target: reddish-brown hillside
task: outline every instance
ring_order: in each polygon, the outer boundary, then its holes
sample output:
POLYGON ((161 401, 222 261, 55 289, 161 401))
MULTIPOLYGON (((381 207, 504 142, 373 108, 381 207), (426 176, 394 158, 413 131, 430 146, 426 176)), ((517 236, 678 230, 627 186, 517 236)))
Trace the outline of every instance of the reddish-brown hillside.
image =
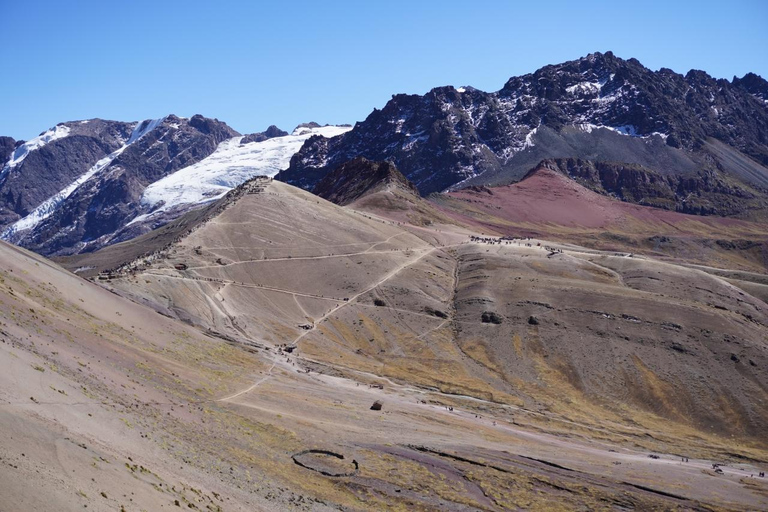
POLYGON ((545 167, 540 167, 530 172, 521 182, 501 187, 473 187, 429 198, 445 213, 457 220, 475 225, 484 232, 508 235, 545 236, 604 249, 623 250, 669 256, 717 266, 732 266, 764 271, 768 264, 767 255, 768 228, 761 224, 714 216, 695 216, 623 202, 591 191, 561 173, 545 167))

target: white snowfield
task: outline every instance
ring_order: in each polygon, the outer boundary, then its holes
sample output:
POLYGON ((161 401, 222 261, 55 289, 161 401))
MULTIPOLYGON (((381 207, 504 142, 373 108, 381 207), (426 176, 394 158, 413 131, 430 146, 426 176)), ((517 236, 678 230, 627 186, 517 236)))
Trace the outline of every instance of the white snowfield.
MULTIPOLYGON (((21 233, 32 229, 55 212, 58 208, 77 188, 99 172, 109 166, 125 149, 162 123, 164 118, 137 122, 130 137, 122 147, 98 161, 87 171, 66 187, 40 204, 30 213, 7 228, 0 234, 0 238, 6 240, 17 237, 21 233)), ((66 128, 66 134, 70 133, 68 128, 61 126, 55 128, 66 128)), ((38 150, 43 144, 33 148, 38 150)), ((42 137, 51 132, 49 129, 42 137)), ((60 138, 67 135, 61 135, 55 138, 60 138)), ((48 138, 47 143, 54 139, 48 138)))
POLYGON ((351 126, 326 126, 314 128, 299 127, 290 135, 241 145, 242 136, 235 137, 220 143, 216 151, 206 158, 193 165, 186 167, 149 185, 144 191, 141 201, 143 208, 156 208, 152 213, 135 218, 131 223, 143 221, 150 217, 180 205, 208 202, 220 198, 233 188, 253 177, 260 175, 273 176, 288 167, 292 156, 299 150, 304 142, 313 135, 320 135, 329 138, 339 135, 351 130, 351 126))
MULTIPOLYGON (((291 135, 240 145, 241 136, 222 142, 213 154, 197 163, 182 169, 152 184, 145 190, 141 200, 142 206, 148 210, 155 208, 152 213, 139 216, 129 224, 139 222, 177 206, 189 204, 199 204, 217 199, 236 186, 257 175, 273 176, 283 169, 287 168, 291 158, 308 138, 314 135, 321 135, 329 138, 349 131, 352 127, 327 126, 318 128, 298 127, 291 135)), ((57 193, 45 200, 26 216, 6 228, 0 235, 0 239, 18 242, 45 219, 51 216, 74 191, 105 169, 132 144, 162 124, 165 118, 137 122, 131 135, 122 147, 98 161, 87 171, 57 193)), ((19 147, 3 169, 2 174, 17 166, 31 152, 54 140, 66 137, 70 131, 68 127, 59 125, 19 147)))

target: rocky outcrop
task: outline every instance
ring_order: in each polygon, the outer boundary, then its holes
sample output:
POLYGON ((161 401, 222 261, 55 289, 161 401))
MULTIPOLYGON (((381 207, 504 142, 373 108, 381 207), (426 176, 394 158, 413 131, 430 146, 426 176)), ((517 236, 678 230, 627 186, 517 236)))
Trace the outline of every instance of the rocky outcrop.
POLYGON ((253 142, 261 142, 267 140, 271 138, 280 137, 288 135, 288 133, 280 129, 274 125, 271 125, 263 132, 254 133, 245 135, 241 140, 240 144, 245 144, 253 142))
POLYGON ((16 142, 13 138, 5 136, 0 136, 0 170, 3 167, 10 157, 14 150, 16 146, 16 142))
POLYGON ((187 119, 171 115, 159 120, 129 123, 95 120, 63 124, 70 129, 66 135, 30 152, 19 165, 8 171, 6 179, 0 185, 0 197, 4 201, 5 225, 26 216, 23 225, 13 224, 3 234, 4 238, 46 255, 61 255, 96 249, 107 244, 141 212, 140 197, 148 185, 178 170, 198 162, 215 151, 220 142, 239 135, 223 122, 197 115, 187 119), (78 184, 64 196, 61 191, 74 183, 78 184))
POLYGON ((753 73, 748 73, 740 79, 736 77, 733 78, 732 82, 734 86, 740 87, 757 98, 765 102, 768 102, 768 81, 753 73))
POLYGON ((17 146, 14 150, 12 163, 6 162, 0 176, 0 226, 6 225, 27 215, 43 201, 62 190, 93 166, 101 159, 123 146, 133 132, 133 125, 128 123, 100 120, 88 120, 61 124, 48 132, 55 130, 66 135, 46 142, 46 131, 39 138, 17 146))
POLYGON ((376 109, 348 133, 329 139, 318 137, 308 140, 291 161, 291 166, 277 178, 310 191, 328 172, 355 157, 392 161, 424 195, 459 185, 503 184, 517 181, 541 159, 578 157, 596 161, 615 161, 641 165, 660 173, 707 172, 719 169, 741 181, 731 159, 706 153, 710 139, 726 144, 739 158, 749 160, 759 176, 768 176, 768 109, 764 100, 765 80, 752 74, 730 81, 713 78, 699 70, 682 75, 667 69, 652 72, 635 59, 623 60, 609 52, 592 54, 577 60, 545 67, 531 74, 511 78, 499 92, 488 93, 469 87, 438 87, 423 95, 396 95, 380 110, 376 109))
POLYGON ((352 161, 344 163, 324 177, 313 189, 313 193, 338 205, 347 205, 364 196, 380 190, 389 185, 394 185, 418 197, 418 189, 390 162, 373 162, 362 157, 358 157, 352 161))
POLYGON ((768 206, 768 201, 762 196, 736 180, 729 179, 721 173, 714 171, 702 171, 694 173, 664 175, 638 165, 610 162, 598 162, 573 158, 544 160, 539 165, 565 174, 593 191, 628 202, 696 215, 743 216, 754 210, 765 210, 768 206))

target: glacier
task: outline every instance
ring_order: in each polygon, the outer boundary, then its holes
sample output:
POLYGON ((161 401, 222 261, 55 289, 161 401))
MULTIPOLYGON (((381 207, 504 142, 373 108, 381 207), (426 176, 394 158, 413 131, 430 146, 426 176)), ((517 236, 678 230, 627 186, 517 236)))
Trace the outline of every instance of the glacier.
POLYGON ((142 207, 153 211, 135 218, 131 223, 142 222, 153 216, 178 206, 188 204, 200 204, 220 198, 233 188, 258 175, 274 176, 280 171, 288 167, 291 158, 311 136, 320 135, 329 138, 343 134, 352 129, 352 126, 337 126, 330 125, 321 127, 298 127, 290 135, 268 139, 264 141, 241 144, 242 136, 232 138, 221 143, 211 155, 195 164, 181 169, 149 185, 144 191, 141 201, 142 207))

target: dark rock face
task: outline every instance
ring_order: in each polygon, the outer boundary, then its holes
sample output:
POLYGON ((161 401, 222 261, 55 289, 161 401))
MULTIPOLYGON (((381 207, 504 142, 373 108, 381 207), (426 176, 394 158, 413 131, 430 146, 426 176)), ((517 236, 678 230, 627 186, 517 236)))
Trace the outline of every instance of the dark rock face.
POLYGON ((5 136, 0 136, 0 168, 2 168, 10 157, 15 148, 16 142, 13 138, 5 136))
POLYGON ((32 230, 9 234, 6 238, 45 255, 61 255, 97 249, 111 242, 141 210, 140 197, 148 185, 176 171, 201 160, 214 152, 221 141, 240 135, 222 122, 198 115, 185 119, 171 115, 155 122, 124 123, 96 120, 80 123, 65 123, 71 128, 69 135, 54 141, 30 153, 22 163, 11 171, 0 185, 0 198, 4 203, 6 215, 0 218, 6 225, 26 215, 44 201, 80 177, 100 161, 97 172, 61 202, 53 214, 36 224, 32 230))
POLYGON ((499 92, 487 93, 471 88, 439 87, 423 95, 395 95, 382 110, 376 109, 351 131, 331 139, 316 137, 309 139, 291 161, 290 168, 278 175, 278 179, 311 190, 329 171, 356 157, 392 161, 424 195, 462 184, 501 184, 519 180, 531 167, 544 158, 578 157, 596 161, 618 161, 643 165, 656 172, 731 171, 732 158, 707 153, 707 145, 715 141, 740 154, 768 180, 768 109, 763 99, 767 82, 754 74, 730 81, 715 79, 700 71, 692 71, 684 76, 667 69, 652 72, 635 59, 623 60, 610 53, 596 53, 578 60, 545 67, 531 74, 511 78, 499 92))
POLYGON ((758 194, 740 182, 715 171, 701 171, 694 173, 663 175, 638 165, 609 162, 597 162, 573 158, 545 160, 540 165, 561 172, 592 190, 628 202, 650 206, 691 214, 704 215, 737 216, 743 215, 752 210, 766 210, 768 203, 764 196, 758 194))
MULTIPOLYGON (((98 161, 121 147, 129 138, 134 127, 129 123, 99 120, 65 123, 61 125, 69 129, 69 135, 51 142, 36 150, 32 151, 17 165, 11 169, 4 168, 0 181, 0 227, 13 222, 28 214, 43 201, 60 191, 84 173, 98 161)), ((17 144, 16 151, 21 151, 22 146, 17 144)))
POLYGON ((246 144, 252 142, 261 142, 271 138, 280 137, 288 135, 288 132, 281 130, 274 125, 270 125, 265 132, 262 132, 249 134, 244 136, 241 141, 241 144, 246 144))
POLYGON ((487 311, 482 313, 481 318, 482 323, 489 323, 499 325, 503 323, 503 318, 496 312, 487 311))
POLYGON ((740 79, 736 77, 734 77, 732 82, 734 86, 740 87, 757 98, 765 102, 768 102, 768 81, 753 73, 748 73, 740 79))
POLYGON ((315 187, 311 192, 338 205, 346 205, 364 196, 389 184, 393 184, 418 196, 418 189, 400 173, 391 162, 374 162, 361 157, 343 164, 325 176, 315 187))

